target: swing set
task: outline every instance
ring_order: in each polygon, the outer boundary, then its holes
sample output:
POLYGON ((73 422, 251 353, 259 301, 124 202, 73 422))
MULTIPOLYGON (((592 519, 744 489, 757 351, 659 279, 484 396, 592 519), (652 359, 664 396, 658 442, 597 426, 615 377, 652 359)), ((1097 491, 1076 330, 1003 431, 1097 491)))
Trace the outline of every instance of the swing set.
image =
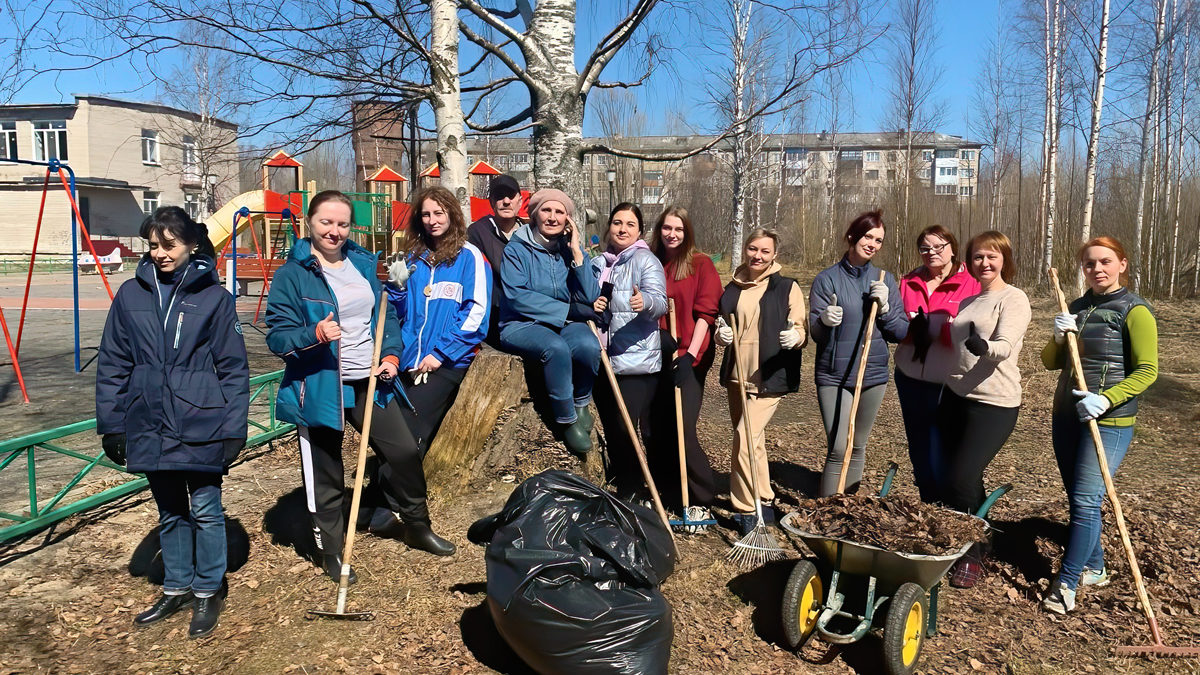
POLYGON ((79 274, 79 252, 78 239, 81 230, 86 245, 96 263, 97 270, 111 302, 114 295, 79 209, 75 175, 70 166, 55 158, 45 161, 10 158, 7 162, 46 167, 39 210, 27 274, 16 340, 12 340, 2 309, 0 312, 0 323, 24 402, 30 402, 18 359, 28 305, 32 279, 47 198, 52 174, 56 174, 70 204, 73 300, 74 366, 75 372, 81 372, 85 364, 81 364, 79 274))

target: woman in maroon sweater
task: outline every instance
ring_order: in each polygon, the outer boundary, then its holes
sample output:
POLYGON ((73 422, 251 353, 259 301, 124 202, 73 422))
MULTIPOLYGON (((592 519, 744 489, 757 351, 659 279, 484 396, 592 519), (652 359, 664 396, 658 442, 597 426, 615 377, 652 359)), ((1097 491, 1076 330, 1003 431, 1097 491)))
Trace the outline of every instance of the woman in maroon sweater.
MULTIPOLYGON (((679 475, 674 399, 674 389, 677 385, 681 391, 690 507, 688 520, 709 520, 714 493, 713 475, 709 460, 697 437, 696 424, 700 413, 706 377, 714 359, 712 331, 718 312, 718 303, 723 289, 720 277, 709 257, 697 249, 692 224, 684 207, 670 207, 658 218, 649 246, 663 264, 668 298, 674 301, 677 329, 679 336, 678 344, 669 339, 667 315, 661 319, 663 354, 662 376, 656 395, 658 429, 652 446, 650 461, 655 467, 655 476, 679 475)), ((665 497, 677 505, 682 504, 678 480, 664 480, 658 484, 665 497)))

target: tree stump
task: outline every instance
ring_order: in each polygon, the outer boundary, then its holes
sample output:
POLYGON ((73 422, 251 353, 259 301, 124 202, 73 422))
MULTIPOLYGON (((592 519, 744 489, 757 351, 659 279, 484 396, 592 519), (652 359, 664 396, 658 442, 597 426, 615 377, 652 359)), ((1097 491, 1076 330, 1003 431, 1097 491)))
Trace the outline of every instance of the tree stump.
MULTIPOLYGON (((530 398, 523 363, 519 357, 498 351, 485 345, 473 361, 460 387, 456 398, 438 430, 424 460, 424 468, 430 489, 446 493, 457 492, 473 478, 513 462, 530 429, 546 423, 530 398), (496 427, 503 413, 505 422, 496 427)), ((603 481, 603 462, 596 437, 593 430, 593 450, 576 471, 592 480, 603 481)))

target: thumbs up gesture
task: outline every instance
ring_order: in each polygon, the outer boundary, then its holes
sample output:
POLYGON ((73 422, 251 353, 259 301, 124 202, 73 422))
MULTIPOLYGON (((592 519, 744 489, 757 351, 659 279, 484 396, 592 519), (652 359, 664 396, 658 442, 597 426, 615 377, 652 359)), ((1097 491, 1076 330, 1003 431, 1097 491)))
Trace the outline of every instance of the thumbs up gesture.
POLYGON ((967 338, 963 343, 965 348, 971 353, 976 356, 983 357, 988 351, 988 345, 986 340, 979 336, 974 322, 969 323, 969 334, 967 338))
POLYGON ((843 318, 843 310, 837 303, 837 296, 834 294, 831 301, 820 313, 819 318, 824 325, 831 328, 839 326, 842 322, 843 318))
POLYGON ((331 310, 325 319, 321 320, 316 327, 316 336, 321 343, 327 343, 341 339, 342 333, 340 326, 334 318, 334 314, 331 310))
POLYGON ((632 294, 630 300, 630 306, 633 311, 640 312, 645 308, 645 304, 643 296, 637 286, 638 285, 634 285, 632 294))

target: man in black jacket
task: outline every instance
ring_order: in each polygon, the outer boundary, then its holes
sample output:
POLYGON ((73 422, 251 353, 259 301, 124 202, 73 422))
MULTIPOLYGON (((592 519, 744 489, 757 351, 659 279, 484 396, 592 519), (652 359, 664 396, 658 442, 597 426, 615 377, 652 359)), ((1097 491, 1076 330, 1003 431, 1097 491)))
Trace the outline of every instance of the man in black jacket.
POLYGON ((501 295, 500 270, 504 248, 519 224, 518 214, 522 203, 522 193, 518 183, 512 176, 500 175, 491 180, 488 197, 493 213, 471 224, 468 229, 468 241, 480 249, 490 264, 493 278, 492 303, 489 328, 486 343, 498 348, 499 320, 499 307, 501 295))

